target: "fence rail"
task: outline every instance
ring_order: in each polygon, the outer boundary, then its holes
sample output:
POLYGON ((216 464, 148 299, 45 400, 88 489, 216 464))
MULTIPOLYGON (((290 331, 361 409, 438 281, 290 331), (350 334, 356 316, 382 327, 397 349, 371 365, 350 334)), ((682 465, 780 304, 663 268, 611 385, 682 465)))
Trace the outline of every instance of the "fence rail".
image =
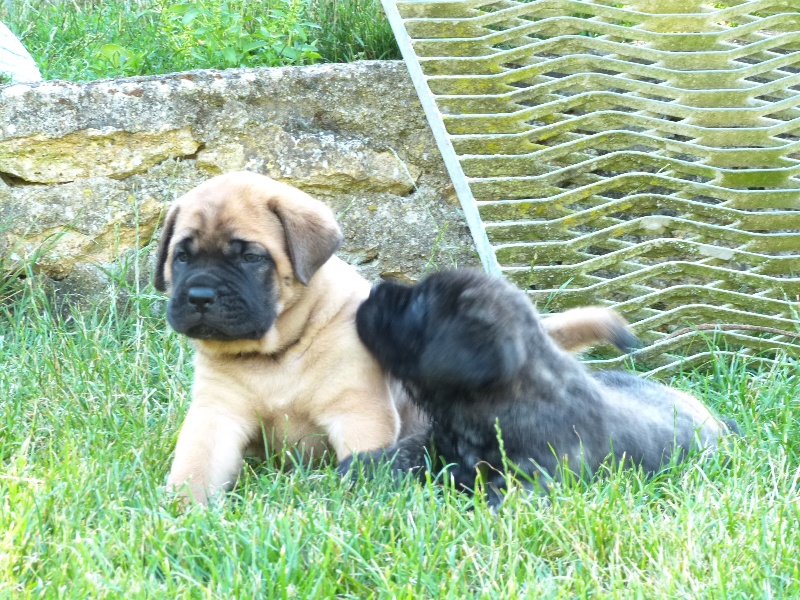
POLYGON ((541 306, 557 310, 587 303, 608 303, 625 314, 648 345, 633 356, 639 366, 660 372, 707 359, 710 341, 738 353, 800 352, 796 309, 800 295, 800 10, 795 0, 714 1, 686 0, 539 0, 530 2, 474 0, 404 1, 382 0, 455 186, 486 269, 512 279, 541 306))

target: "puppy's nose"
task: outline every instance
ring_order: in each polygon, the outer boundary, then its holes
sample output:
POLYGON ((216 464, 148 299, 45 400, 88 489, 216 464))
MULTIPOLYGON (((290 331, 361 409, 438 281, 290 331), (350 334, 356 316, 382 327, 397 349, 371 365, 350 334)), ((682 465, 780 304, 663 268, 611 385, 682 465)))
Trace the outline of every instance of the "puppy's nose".
POLYGON ((213 288, 207 287, 200 287, 198 286, 189 288, 187 295, 188 302, 197 308, 200 312, 204 312, 210 304, 214 303, 216 299, 216 292, 213 288))

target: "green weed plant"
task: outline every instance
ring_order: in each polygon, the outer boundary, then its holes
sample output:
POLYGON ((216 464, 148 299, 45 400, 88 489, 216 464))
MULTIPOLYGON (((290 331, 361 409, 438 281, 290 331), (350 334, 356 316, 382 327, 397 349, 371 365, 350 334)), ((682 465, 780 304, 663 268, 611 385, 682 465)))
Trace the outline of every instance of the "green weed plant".
POLYGON ((83 81, 112 77, 160 74, 197 69, 243 67, 264 67, 311 64, 321 61, 335 62, 374 58, 399 58, 399 53, 378 0, 232 0, 225 2, 210 0, 176 3, 163 0, 56 1, 50 0, 16 0, 10 3, 0 3, 0 18, 21 40, 36 61, 44 78, 83 81))

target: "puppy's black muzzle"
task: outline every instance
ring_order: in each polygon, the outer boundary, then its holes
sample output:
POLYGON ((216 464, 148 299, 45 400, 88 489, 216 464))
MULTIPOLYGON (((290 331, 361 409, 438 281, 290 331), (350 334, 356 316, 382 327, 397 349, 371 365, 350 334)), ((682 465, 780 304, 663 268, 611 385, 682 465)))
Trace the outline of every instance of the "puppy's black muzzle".
POLYGON ((210 305, 214 304, 217 299, 217 293, 215 289, 211 287, 199 286, 192 286, 187 292, 187 302, 191 305, 199 312, 203 313, 207 311, 210 305))
POLYGON ((270 287, 264 282, 255 282, 244 276, 237 277, 225 272, 224 267, 199 268, 185 273, 176 282, 167 310, 167 320, 176 331, 195 339, 229 341, 261 338, 273 324, 275 317, 275 304, 270 287))

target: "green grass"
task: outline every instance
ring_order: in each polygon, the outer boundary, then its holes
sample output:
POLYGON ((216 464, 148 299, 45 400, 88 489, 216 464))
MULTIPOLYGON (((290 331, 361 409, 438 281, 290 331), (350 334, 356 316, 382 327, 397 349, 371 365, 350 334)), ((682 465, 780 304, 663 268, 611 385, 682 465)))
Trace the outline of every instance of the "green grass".
POLYGON ((316 47, 325 60, 332 62, 351 62, 357 60, 369 60, 400 59, 400 53, 387 19, 384 14, 379 0, 306 0, 308 20, 321 25, 316 35, 316 47))
POLYGON ((444 490, 410 484, 397 489, 384 479, 372 484, 343 485, 331 468, 283 470, 251 463, 238 486, 223 501, 207 509, 176 510, 162 490, 179 426, 186 409, 192 371, 188 344, 165 327, 162 300, 150 290, 131 287, 120 277, 109 299, 124 291, 128 300, 65 316, 29 278, 0 287, 0 554, 0 598, 373 598, 800 598, 800 510, 798 500, 798 382, 796 365, 789 361, 769 369, 749 369, 745 361, 717 363, 709 374, 692 373, 676 378, 675 385, 699 393, 713 408, 740 421, 746 436, 734 443, 729 465, 688 463, 654 481, 644 482, 631 472, 614 473, 595 484, 567 484, 555 490, 551 506, 520 494, 512 495, 496 517, 483 505, 444 490))
POLYGON ((0 2, 0 18, 21 40, 36 61, 44 78, 83 81, 109 77, 160 74, 193 69, 300 65, 323 61, 337 62, 364 59, 399 58, 399 52, 378 0, 229 0, 199 0, 181 3, 162 0, 15 0, 10 3, 0 2))

